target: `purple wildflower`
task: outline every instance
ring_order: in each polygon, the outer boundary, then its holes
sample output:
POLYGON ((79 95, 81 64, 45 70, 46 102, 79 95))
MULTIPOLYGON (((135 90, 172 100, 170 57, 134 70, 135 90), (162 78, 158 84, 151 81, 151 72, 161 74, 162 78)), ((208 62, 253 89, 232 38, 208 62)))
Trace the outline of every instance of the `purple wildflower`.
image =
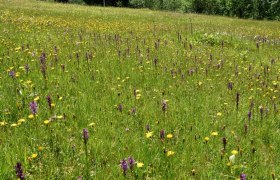
POLYGON ((45 52, 43 52, 40 57, 40 62, 41 66, 42 64, 46 64, 46 56, 45 52))
POLYGON ((28 64, 27 65, 26 63, 25 68, 26 73, 28 73, 30 70, 30 68, 28 64))
POLYGON ((48 105, 51 110, 52 108, 51 103, 52 105, 52 100, 49 94, 46 99, 47 99, 48 105))
POLYGON ((15 78, 15 72, 11 70, 10 72, 9 70, 9 76, 12 76, 10 77, 15 78))
POLYGON ((246 174, 242 173, 241 175, 240 173, 240 180, 246 180, 246 174))
POLYGON ((251 109, 248 113, 248 119, 251 120, 252 114, 251 109))
POLYGON ((229 82, 227 86, 229 90, 232 90, 233 88, 233 83, 231 82, 229 82))
POLYGON ((47 67, 46 62, 46 54, 43 52, 40 57, 41 72, 42 72, 44 79, 46 79, 46 71, 47 67))
POLYGON ((15 167, 15 171, 17 176, 20 180, 24 180, 25 179, 25 175, 24 175, 22 166, 20 162, 18 162, 15 167))
POLYGON ((128 156, 127 162, 128 160, 129 168, 132 170, 135 164, 136 163, 134 159, 130 156, 129 158, 128 156))
POLYGON ((83 135, 84 143, 86 144, 89 138, 89 133, 87 129, 85 127, 83 130, 83 135))
POLYGON ((33 100, 30 104, 30 110, 33 115, 37 114, 38 110, 38 104, 34 101, 33 100))
POLYGON ((165 132, 166 131, 162 130, 160 132, 160 139, 164 139, 165 137, 165 132))
POLYGON ((123 171, 124 175, 125 176, 128 169, 128 165, 126 159, 124 159, 120 161, 120 165, 123 171))

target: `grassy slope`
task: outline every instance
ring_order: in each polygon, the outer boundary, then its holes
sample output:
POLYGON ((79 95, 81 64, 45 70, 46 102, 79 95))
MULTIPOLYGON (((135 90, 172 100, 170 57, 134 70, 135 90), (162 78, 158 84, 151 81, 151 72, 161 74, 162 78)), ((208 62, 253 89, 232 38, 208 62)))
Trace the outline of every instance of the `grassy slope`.
POLYGON ((273 172, 279 177, 279 115, 279 56, 280 26, 279 22, 243 20, 221 17, 190 14, 181 14, 143 10, 90 7, 47 3, 30 0, 7 1, 0 0, 0 93, 0 109, 2 113, 0 121, 9 123, 0 127, 0 146, 1 150, 0 159, 1 179, 9 179, 15 177, 13 166, 18 161, 22 162, 29 179, 74 179, 81 175, 86 176, 86 160, 81 132, 84 127, 90 128, 89 152, 89 176, 100 178, 121 178, 122 174, 118 161, 130 155, 144 163, 144 167, 127 176, 152 177, 159 179, 188 178, 192 176, 191 170, 195 169, 197 178, 210 179, 221 179, 237 177, 243 172, 253 179, 269 178, 273 172), (39 116, 35 119, 28 119, 29 111, 28 105, 36 96, 40 96, 39 105, 39 116), (47 81, 41 75, 39 59, 43 50, 47 55, 47 81), (160 141, 158 135, 161 129, 173 134, 173 139, 160 141), (54 120, 49 126, 44 125, 43 121, 53 116, 65 114, 65 119, 54 120), (149 140, 145 138, 145 125, 149 123, 155 136, 149 140), (228 165, 228 158, 234 149, 239 151, 235 164, 228 165), (51 95, 56 107, 49 111, 46 95, 51 95), (167 113, 163 113, 161 108, 163 99, 169 99, 167 113), (20 74, 15 80, 7 75, 11 68, 20 74), (133 89, 140 89, 141 97, 138 101, 133 95, 133 89), (16 127, 10 126, 22 117, 27 121, 16 127), (167 158, 163 149, 175 151, 175 155, 167 158), (247 114, 253 102, 252 121, 248 121, 247 114), (226 150, 222 151, 222 136, 227 138, 226 150), (236 93, 240 93, 239 109, 236 111, 236 93), (265 114, 261 120, 259 106, 264 106, 265 114), (122 113, 116 110, 117 104, 123 104, 124 108, 122 113), (132 107, 136 107, 138 113, 132 116, 129 112, 132 107), (28 63, 30 67, 30 73, 26 74, 23 68, 28 63), (39 158, 28 160, 32 153, 37 153, 39 158), (86 61, 86 53, 94 55, 92 60, 86 61), (227 90, 228 82, 233 82, 233 90, 227 90), (259 41, 260 50, 256 48, 256 37, 260 37, 259 41), (249 126, 248 133, 244 133, 244 124, 249 126), (218 137, 210 136, 214 131, 218 132, 218 137), (205 136, 211 138, 207 144, 204 140, 205 136), (158 58, 158 65, 154 65, 154 58, 158 58), (183 39, 178 41, 178 32, 183 39), (65 65, 65 72, 61 69, 61 65, 65 65), (159 49, 154 47, 159 41, 159 49), (93 128, 87 125, 94 122, 93 128), (42 151, 37 150, 39 146, 43 147, 42 151), (223 40, 225 48, 220 47, 223 40), (53 52, 56 45, 58 52, 53 52), (63 96, 62 101, 57 96, 63 96), (218 111, 223 115, 217 116, 218 111))

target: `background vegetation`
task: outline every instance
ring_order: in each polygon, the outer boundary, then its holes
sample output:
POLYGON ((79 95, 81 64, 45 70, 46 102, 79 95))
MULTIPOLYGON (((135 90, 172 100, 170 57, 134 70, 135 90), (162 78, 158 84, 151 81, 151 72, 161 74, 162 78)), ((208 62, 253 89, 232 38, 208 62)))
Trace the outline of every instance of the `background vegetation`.
POLYGON ((218 16, 164 12, 145 9, 94 7, 69 4, 44 2, 35 0, 0 0, 0 179, 55 179, 131 179, 245 179, 280 179, 280 123, 279 119, 280 95, 280 26, 279 22, 248 20, 218 16))
POLYGON ((177 11, 189 13, 202 13, 206 14, 219 15, 232 16, 242 18, 267 19, 280 20, 280 0, 58 0, 56 1, 65 2, 82 3, 99 5, 103 5, 104 1, 107 5, 112 6, 121 6, 139 8, 146 8, 162 10, 177 11))

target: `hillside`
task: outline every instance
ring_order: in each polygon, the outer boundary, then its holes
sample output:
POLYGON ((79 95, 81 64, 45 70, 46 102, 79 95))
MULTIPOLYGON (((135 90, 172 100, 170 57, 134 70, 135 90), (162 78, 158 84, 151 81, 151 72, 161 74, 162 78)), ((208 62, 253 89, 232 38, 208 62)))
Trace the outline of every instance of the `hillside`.
POLYGON ((0 179, 76 179, 81 176, 85 179, 232 179, 245 179, 273 179, 280 178, 279 98, 280 50, 280 23, 275 21, 260 21, 192 14, 173 13, 143 9, 111 8, 94 7, 66 4, 58 4, 32 0, 0 0, 0 150, 0 179))

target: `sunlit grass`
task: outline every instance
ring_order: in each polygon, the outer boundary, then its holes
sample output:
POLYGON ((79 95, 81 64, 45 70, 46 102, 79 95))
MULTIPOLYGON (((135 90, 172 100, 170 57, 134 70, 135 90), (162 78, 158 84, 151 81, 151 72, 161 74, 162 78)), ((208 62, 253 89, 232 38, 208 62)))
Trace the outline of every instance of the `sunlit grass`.
POLYGON ((247 179, 260 179, 279 178, 280 167, 279 152, 279 78, 280 68, 279 64, 280 26, 278 22, 243 20, 214 16, 187 14, 116 8, 89 7, 29 0, 8 1, 0 0, 0 108, 1 112, 0 121, 0 179, 16 179, 15 167, 17 162, 21 163, 26 179, 76 179, 80 177, 87 179, 131 178, 180 179, 235 179, 246 173, 247 179), (86 138, 85 131, 90 136, 86 138))

